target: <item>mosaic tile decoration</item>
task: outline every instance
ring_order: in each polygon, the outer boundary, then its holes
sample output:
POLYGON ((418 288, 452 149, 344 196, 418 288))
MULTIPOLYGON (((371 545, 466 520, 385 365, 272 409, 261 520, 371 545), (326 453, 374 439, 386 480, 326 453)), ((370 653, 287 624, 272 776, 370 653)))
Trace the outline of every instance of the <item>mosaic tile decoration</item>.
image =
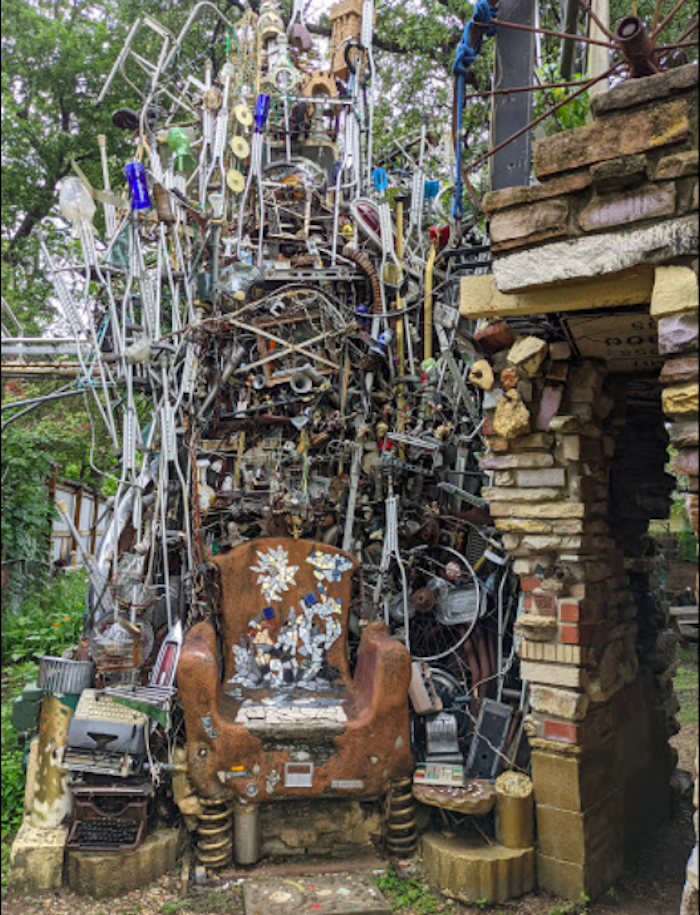
POLYGON ((257 583, 261 585, 261 591, 265 599, 271 601, 278 601, 282 600, 283 593, 296 583, 295 576, 300 567, 289 565, 289 556, 287 550, 281 546, 271 549, 265 554, 260 551, 256 551, 260 564, 251 567, 252 571, 259 573, 257 583))
POLYGON ((347 557, 340 554, 328 554, 314 551, 307 557, 306 562, 314 566, 314 575, 317 580, 325 580, 332 583, 340 581, 342 574, 352 568, 353 564, 347 557))

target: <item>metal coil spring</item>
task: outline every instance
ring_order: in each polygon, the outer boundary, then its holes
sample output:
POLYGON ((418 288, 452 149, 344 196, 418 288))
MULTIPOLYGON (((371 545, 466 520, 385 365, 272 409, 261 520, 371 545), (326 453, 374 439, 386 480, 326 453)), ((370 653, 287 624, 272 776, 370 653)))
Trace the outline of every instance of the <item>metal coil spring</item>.
POLYGON ((415 851, 418 839, 415 812, 415 806, 412 791, 412 777, 393 781, 386 797, 385 818, 385 844, 390 855, 410 856, 415 851))
POLYGON ((200 798, 200 802, 205 809, 199 816, 199 823, 197 829, 197 838, 196 855, 199 863, 207 868, 214 869, 222 868, 231 863, 233 854, 233 803, 228 800, 200 798))

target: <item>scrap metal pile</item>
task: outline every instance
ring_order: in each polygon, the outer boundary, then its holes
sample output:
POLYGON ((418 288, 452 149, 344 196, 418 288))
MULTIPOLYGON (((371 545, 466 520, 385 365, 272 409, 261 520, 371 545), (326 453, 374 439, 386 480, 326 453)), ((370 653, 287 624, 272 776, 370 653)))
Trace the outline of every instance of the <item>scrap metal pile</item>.
POLYGON ((354 553, 362 563, 349 627, 356 638, 370 620, 382 617, 414 657, 414 748, 418 762, 458 764, 473 756, 472 775, 492 777, 504 746, 514 754, 526 699, 515 673, 512 627, 519 603, 508 564, 480 495, 481 389, 467 380, 477 354, 470 325, 458 318, 459 275, 488 269, 485 244, 451 215, 452 188, 432 169, 439 143, 426 122, 419 133, 380 151, 373 149, 373 1, 345 0, 330 9, 333 32, 326 62, 319 66, 299 3, 285 25, 275 0, 231 23, 206 1, 195 6, 178 37, 147 16, 136 22, 103 90, 121 73, 135 90, 147 78, 136 108, 116 110, 113 120, 133 136, 134 156, 124 167, 128 197, 109 188, 106 145, 101 141, 106 189, 94 195, 79 176, 64 180, 59 204, 81 241, 82 265, 69 276, 43 247, 58 299, 77 345, 83 383, 91 393, 120 460, 111 525, 92 568, 86 633, 99 688, 151 687, 143 701, 171 700, 174 669, 165 649, 177 651, 181 632, 211 612, 207 561, 246 539, 279 535, 317 540, 354 553), (178 56, 190 33, 207 16, 215 22, 224 61, 183 75, 178 56), (490 700, 497 719, 488 739, 471 739, 490 700), (161 43, 155 64, 134 49, 144 33, 161 43), (106 235, 98 241, 91 226, 95 197, 104 205, 106 235))

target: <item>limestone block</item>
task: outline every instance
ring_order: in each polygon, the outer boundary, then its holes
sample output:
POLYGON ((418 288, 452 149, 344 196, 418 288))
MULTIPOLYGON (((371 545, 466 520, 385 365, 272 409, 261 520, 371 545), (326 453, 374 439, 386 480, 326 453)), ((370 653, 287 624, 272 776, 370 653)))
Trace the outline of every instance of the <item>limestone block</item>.
POLYGON ((512 448, 513 452, 519 452, 531 450, 550 450, 554 443, 554 436, 540 432, 529 435, 523 436, 513 443, 512 448))
POLYGON ((535 887, 534 849, 510 849, 497 844, 486 845, 480 838, 470 836, 460 837, 429 833, 422 837, 422 851, 423 863, 429 884, 445 896, 468 903, 484 900, 488 903, 504 902, 530 891, 535 887))
POLYGON ((621 874, 624 867, 622 842, 619 847, 599 855, 583 864, 566 861, 559 858, 538 852, 537 861, 538 887, 541 889, 574 901, 580 900, 582 894, 593 897, 608 889, 621 874))
MULTIPOLYGON (((683 255, 693 255, 697 251, 698 239, 697 217, 693 216, 661 221, 649 226, 615 230, 568 240, 551 242, 530 250, 523 250, 498 257, 494 260, 493 274, 497 289, 504 294, 529 291, 570 281, 579 281, 621 272, 633 268, 640 269, 640 265, 659 265, 683 255)), ((568 306, 566 290, 558 287, 557 292, 561 305, 559 310, 573 310, 573 306, 568 306)), ((623 290, 617 290, 617 297, 623 296, 623 290)), ((462 314, 470 315, 469 311, 462 310, 462 314)))
POLYGON ((697 356, 682 356, 667 361, 662 368, 659 378, 660 383, 663 385, 681 384, 698 380, 700 367, 697 356))
POLYGON ((12 844, 8 870, 8 884, 11 892, 25 895, 59 890, 62 882, 64 853, 68 832, 68 828, 64 826, 34 826, 25 818, 12 844))
POLYGON ((554 463, 553 455, 545 453, 531 452, 532 453, 513 454, 481 457, 479 461, 481 468, 485 470, 507 470, 519 468, 532 468, 551 467, 554 463))
POLYGON ((477 360, 471 367, 468 378, 471 383, 485 391, 490 391, 494 386, 494 375, 493 370, 490 364, 487 360, 477 360))
POLYGON ((662 389, 662 406, 665 413, 671 416, 680 416, 697 414, 699 407, 699 397, 700 387, 698 382, 681 385, 676 385, 662 389))
POLYGON ((593 702, 605 702, 628 683, 632 683, 638 672, 638 661, 633 643, 622 640, 616 640, 607 644, 597 665, 590 673, 585 686, 586 692, 593 702))
POLYGON ((514 627, 517 634, 526 639, 537 641, 550 641, 556 633, 558 627, 556 617, 547 615, 525 614, 519 618, 514 627))
POLYGON ((583 209, 578 218, 579 225, 583 231, 590 232, 625 225, 644 220, 660 218, 673 215, 676 203, 676 189, 672 181, 661 185, 648 185, 630 192, 603 196, 597 196, 583 209))
POLYGON ((539 179, 599 162, 640 153, 682 141, 690 137, 689 109, 684 100, 675 99, 647 107, 643 110, 613 115, 601 123, 596 123, 556 134, 537 143, 533 155, 533 165, 535 173, 539 179))
POLYGON ((531 688, 530 699, 532 709, 536 712, 570 720, 580 720, 584 718, 588 708, 589 699, 586 694, 568 690, 558 689, 543 685, 533 684, 531 688))
POLYGON ((539 201, 556 197, 582 190, 589 186, 592 180, 589 172, 584 170, 548 180, 545 184, 535 184, 525 187, 512 187, 490 192, 484 196, 482 203, 484 211, 489 214, 506 208, 533 204, 539 201))
POLYGON ((552 519, 581 518, 586 515, 587 505, 582 502, 553 502, 521 504, 513 501, 507 502, 491 502, 489 508, 492 518, 507 517, 526 517, 534 519, 552 519))
POLYGON ((511 390, 506 392, 497 405, 493 421, 495 432, 507 440, 511 440, 529 433, 531 414, 516 390, 511 390))
POLYGON ((495 526, 497 530, 507 532, 530 533, 552 533, 553 529, 552 524, 540 521, 535 521, 524 519, 500 519, 496 521, 495 526))
POLYGON ((499 211, 492 217, 489 230, 491 242, 495 250, 507 244, 509 248, 516 244, 528 244, 558 235, 566 234, 569 207, 567 199, 558 199, 529 204, 524 207, 499 211))
MULTIPOLYGON (((562 665, 545 662, 523 661, 521 663, 521 678, 533 684, 537 683, 555 687, 574 689, 584 688, 587 681, 587 675, 584 669, 573 665, 562 665)), ((522 619, 526 619, 527 614, 519 619, 517 627, 522 619)), ((551 625, 552 617, 547 618, 551 625)), ((526 638, 531 639, 529 631, 526 638)), ((564 646, 568 647, 581 647, 579 646, 564 646)))
POLYGON ((673 153, 660 159, 657 165, 653 176, 656 181, 671 179, 676 179, 688 176, 696 175, 698 172, 698 150, 688 150, 673 153))
POLYGON ((534 377, 538 372, 547 354, 548 348, 547 342, 535 336, 525 336, 517 339, 507 354, 509 363, 525 371, 530 377, 534 377))
POLYGON ((642 154, 632 155, 595 164, 590 169, 591 178, 593 184, 599 192, 610 190, 618 191, 623 188, 638 184, 645 179, 647 163, 646 156, 642 154))
POLYGON ((489 501, 494 500, 500 501, 511 498, 517 501, 542 501, 553 500, 557 498, 561 495, 560 490, 556 488, 536 487, 531 488, 501 487, 482 487, 482 497, 489 501))
POLYGON ((583 811, 566 810, 537 802, 538 848, 541 853, 578 864, 585 865, 589 860, 622 844, 623 819, 622 814, 622 792, 615 789, 597 800, 592 806, 583 811))
MULTIPOLYGON (((518 487, 527 488, 532 487, 546 490, 547 488, 562 487, 566 485, 566 471, 560 467, 549 467, 541 469, 523 469, 515 471, 516 483, 518 487)), ((513 492, 508 493, 508 498, 516 498, 513 492)), ((559 498, 561 494, 557 492, 555 498, 559 498)))
POLYGON ((121 896, 139 887, 149 885, 175 867, 179 835, 179 831, 175 829, 160 829, 153 832, 136 850, 128 852, 97 852, 91 853, 72 851, 67 853, 67 867, 68 885, 76 893, 99 899, 121 896))
POLYGON ((698 346, 698 315, 673 315, 660 317, 658 324, 659 352, 663 355, 687 352, 697 350, 698 346))
POLYGON ((626 80, 608 91, 593 96, 590 103, 591 111, 596 119, 601 119, 613 113, 640 105, 647 105, 651 102, 689 92, 697 87, 697 66, 690 64, 685 66, 667 70, 659 74, 639 80, 626 80))
POLYGON ((650 306, 650 314, 656 319, 668 315, 697 312, 699 303, 698 279, 694 271, 688 267, 676 266, 661 266, 656 268, 654 284, 650 306))

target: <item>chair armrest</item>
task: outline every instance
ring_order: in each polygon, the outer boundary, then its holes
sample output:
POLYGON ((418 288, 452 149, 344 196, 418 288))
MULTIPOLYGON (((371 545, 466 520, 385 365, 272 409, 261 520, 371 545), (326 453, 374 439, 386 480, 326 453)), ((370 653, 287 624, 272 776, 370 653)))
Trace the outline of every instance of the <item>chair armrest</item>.
POLYGON ((209 622, 199 622, 186 633, 178 664, 177 679, 179 697, 187 719, 209 717, 213 718, 218 717, 218 705, 221 692, 221 674, 217 655, 216 632, 209 622))
POLYGON ((411 674, 411 657, 406 647, 391 636, 385 624, 376 620, 364 629, 361 639, 357 663, 355 670, 352 690, 354 710, 357 715, 376 717, 377 713, 384 715, 390 710, 408 710, 408 691, 411 674))

